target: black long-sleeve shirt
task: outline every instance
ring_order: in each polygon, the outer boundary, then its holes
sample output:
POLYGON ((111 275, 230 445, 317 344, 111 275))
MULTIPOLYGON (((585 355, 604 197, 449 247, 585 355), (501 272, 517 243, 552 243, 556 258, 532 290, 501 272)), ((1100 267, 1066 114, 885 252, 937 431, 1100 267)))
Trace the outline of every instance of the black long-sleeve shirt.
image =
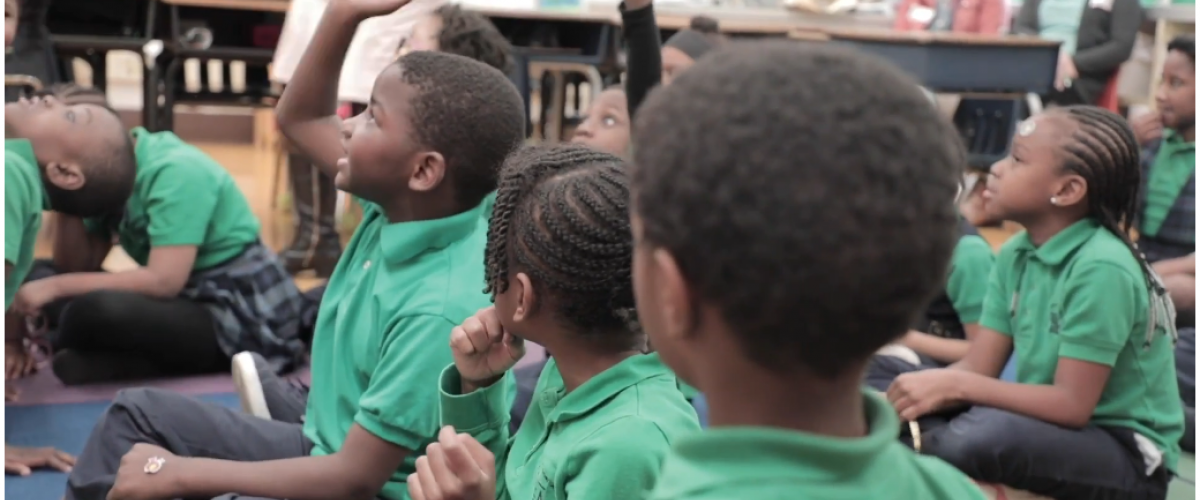
POLYGON ((623 22, 623 33, 626 44, 627 55, 626 82, 625 89, 629 114, 631 119, 649 92, 661 82, 662 61, 661 56, 661 38, 652 4, 638 10, 627 10, 622 2, 620 9, 623 22))

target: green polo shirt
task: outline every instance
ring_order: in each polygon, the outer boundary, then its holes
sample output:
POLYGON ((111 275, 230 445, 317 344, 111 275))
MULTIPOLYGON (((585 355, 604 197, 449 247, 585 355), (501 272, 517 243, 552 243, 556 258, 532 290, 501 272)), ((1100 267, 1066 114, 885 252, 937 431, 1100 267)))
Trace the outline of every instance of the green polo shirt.
POLYGON ((981 323, 984 327, 1014 338, 1018 383, 1052 385, 1060 358, 1076 359, 1112 367, 1111 372, 1090 423, 1132 429, 1157 444, 1168 467, 1174 470, 1180 451, 1178 444, 1184 429, 1183 412, 1177 389, 1172 340, 1159 329, 1147 345, 1149 293, 1138 261, 1118 237, 1091 219, 1083 219, 1036 248, 1025 233, 1015 236, 1002 248, 993 273, 981 323))
POLYGON ((917 455, 897 440, 901 425, 894 411, 886 401, 868 390, 863 393, 869 435, 855 439, 835 438, 775 428, 757 427, 713 428, 687 438, 676 444, 666 462, 650 500, 865 499, 980 500, 986 497, 963 473, 936 458, 917 455))
MULTIPOLYGON (((137 170, 133 192, 127 204, 125 213, 116 230, 121 246, 129 256, 141 266, 147 266, 151 247, 170 246, 197 246, 197 255, 192 270, 204 270, 226 262, 240 255, 248 245, 259 239, 260 226, 243 193, 227 170, 213 159, 197 148, 184 142, 171 132, 151 133, 140 127, 133 130, 137 170)), ((108 235, 113 228, 105 228, 99 218, 85 221, 92 233, 108 235)))
POLYGON ((450 330, 491 302, 484 292, 484 252, 487 230, 479 222, 483 205, 455 216, 434 220, 389 224, 378 205, 364 202, 364 217, 333 273, 321 302, 312 347, 312 382, 303 431, 314 444, 312 455, 327 455, 339 451, 352 425, 357 424, 375 436, 412 451, 382 489, 382 497, 393 500, 408 499, 406 477, 415 471, 415 461, 434 440, 440 427, 435 409, 438 400, 437 381, 442 368, 453 361, 449 345, 450 330))
POLYGON ((1175 130, 1164 130, 1164 136, 1159 149, 1153 160, 1147 180, 1145 206, 1139 230, 1141 234, 1152 237, 1157 235, 1161 227, 1182 191, 1196 170, 1195 142, 1186 142, 1175 130))
POLYGON ((674 374, 661 363, 657 354, 635 355, 604 371, 567 394, 555 360, 549 360, 538 381, 531 406, 517 434, 508 440, 509 403, 504 396, 507 392, 498 384, 461 396, 461 379, 453 364, 441 374, 441 422, 474 436, 497 456, 497 499, 588 500, 643 499, 653 486, 671 444, 700 430, 696 413, 679 392, 674 374))
POLYGON ((39 167, 30 142, 26 140, 8 139, 5 143, 5 228, 6 246, 5 261, 14 267, 5 284, 5 308, 10 307, 17 291, 32 266, 35 243, 42 221, 42 212, 49 209, 39 167))
POLYGON ((978 323, 983 310, 983 305, 987 290, 987 285, 995 259, 993 252, 989 244, 981 236, 967 235, 960 238, 952 255, 952 267, 947 283, 946 292, 962 324, 978 323))

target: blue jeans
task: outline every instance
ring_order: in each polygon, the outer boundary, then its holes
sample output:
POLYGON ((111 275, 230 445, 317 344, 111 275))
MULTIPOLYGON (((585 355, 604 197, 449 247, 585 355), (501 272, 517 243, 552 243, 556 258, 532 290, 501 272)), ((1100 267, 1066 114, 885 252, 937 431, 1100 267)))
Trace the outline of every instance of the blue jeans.
MULTIPOLYGON (((1170 474, 1163 466, 1148 477, 1131 429, 1089 425, 1081 429, 1068 429, 1012 412, 977 406, 963 410, 925 416, 918 420, 922 442, 921 453, 939 457, 978 481, 1001 484, 1046 496, 1065 499, 1165 500, 1170 474)), ((885 387, 900 374, 923 369, 898 358, 887 356, 874 356, 868 371, 867 383, 876 388, 885 387)), ((907 426, 902 426, 902 441, 911 444, 907 426)))

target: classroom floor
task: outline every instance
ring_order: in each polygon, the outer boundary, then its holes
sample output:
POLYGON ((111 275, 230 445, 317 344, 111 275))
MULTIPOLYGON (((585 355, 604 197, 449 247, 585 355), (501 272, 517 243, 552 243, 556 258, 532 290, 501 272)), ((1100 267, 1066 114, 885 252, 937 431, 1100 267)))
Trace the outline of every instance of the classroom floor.
MULTIPOLYGON (((69 389, 60 384, 46 368, 32 377, 16 382, 23 394, 18 402, 5 405, 5 437, 10 444, 26 446, 54 446, 72 453, 79 453, 95 422, 122 385, 108 384, 69 389)), ((272 191, 271 186, 275 168, 274 157, 265 149, 249 144, 198 144, 202 149, 227 168, 246 194, 255 213, 262 222, 263 239, 270 247, 279 250, 289 243, 292 233, 292 222, 286 187, 279 190, 279 208, 271 208, 272 191)), ((238 404, 231 378, 225 374, 178 379, 149 381, 137 384, 164 388, 198 396, 218 404, 234 407, 238 404)), ((5 497, 23 500, 56 500, 63 497, 65 474, 40 471, 27 478, 5 477, 5 497)), ((1173 484, 1169 500, 1195 499, 1194 480, 1194 458, 1189 454, 1180 466, 1186 480, 1178 480, 1173 484)), ((105 267, 112 272, 127 269, 136 265, 117 248, 106 262, 105 267)), ((1010 230, 986 229, 980 232, 995 248, 1012 234, 1010 230)), ((314 276, 300 275, 296 282, 303 290, 321 283, 314 276)), ((40 257, 50 256, 49 238, 42 238, 36 251, 40 257)), ((293 376, 306 381, 309 373, 306 368, 293 376)), ((349 236, 349 229, 343 225, 343 239, 349 236)), ((537 358, 541 352, 530 352, 529 359, 537 358)))

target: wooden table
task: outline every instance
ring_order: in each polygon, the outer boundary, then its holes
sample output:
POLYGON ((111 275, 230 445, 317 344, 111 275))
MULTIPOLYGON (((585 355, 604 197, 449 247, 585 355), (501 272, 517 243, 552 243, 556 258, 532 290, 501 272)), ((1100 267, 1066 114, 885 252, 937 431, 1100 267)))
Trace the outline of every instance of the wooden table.
POLYGON ((1002 36, 940 32, 906 32, 882 29, 828 27, 793 30, 789 35, 791 39, 810 41, 828 41, 846 43, 889 60, 914 74, 922 84, 936 91, 960 93, 982 92, 1011 94, 1021 96, 1028 92, 1041 93, 1050 89, 1056 69, 1058 42, 1027 36, 1002 36))
POLYGON ((195 7, 219 9, 249 10, 253 11, 274 12, 286 12, 290 4, 290 0, 161 0, 164 4, 185 7, 195 7))
POLYGON ((915 77, 918 83, 935 92, 959 94, 966 96, 955 112, 954 121, 967 146, 969 164, 976 167, 990 165, 1006 154, 1017 124, 1024 115, 1023 102, 1028 96, 1043 93, 1051 88, 1057 67, 1058 43, 1032 37, 922 32, 907 32, 833 28, 818 30, 803 30, 791 33, 794 39, 844 44, 888 60, 915 77))
MULTIPOLYGON (((781 8, 775 9, 750 8, 744 9, 710 8, 689 8, 674 6, 656 6, 657 25, 663 30, 679 30, 687 27, 693 17, 701 15, 719 20, 721 32, 728 34, 786 35, 796 29, 815 29, 825 27, 883 27, 889 25, 889 21, 879 16, 847 16, 800 13, 781 8)), ((536 21, 597 23, 621 27, 621 18, 616 4, 593 4, 576 8, 550 9, 526 8, 502 8, 471 4, 464 4, 466 8, 494 18, 521 19, 536 21)))
MULTIPOLYGON (((857 26, 886 26, 891 22, 879 16, 845 16, 798 13, 781 8, 777 9, 750 8, 744 9, 712 8, 693 8, 673 6, 656 7, 659 27, 668 30, 679 30, 687 27, 692 17, 702 15, 718 19, 722 32, 736 34, 772 34, 785 35, 793 29, 809 27, 834 26, 846 27, 857 26)), ((577 8, 557 9, 492 7, 467 3, 465 7, 489 17, 543 21, 559 21, 593 23, 621 26, 621 20, 616 4, 600 3, 577 8)), ((162 0, 164 4, 177 6, 281 12, 287 12, 290 0, 162 0)))

